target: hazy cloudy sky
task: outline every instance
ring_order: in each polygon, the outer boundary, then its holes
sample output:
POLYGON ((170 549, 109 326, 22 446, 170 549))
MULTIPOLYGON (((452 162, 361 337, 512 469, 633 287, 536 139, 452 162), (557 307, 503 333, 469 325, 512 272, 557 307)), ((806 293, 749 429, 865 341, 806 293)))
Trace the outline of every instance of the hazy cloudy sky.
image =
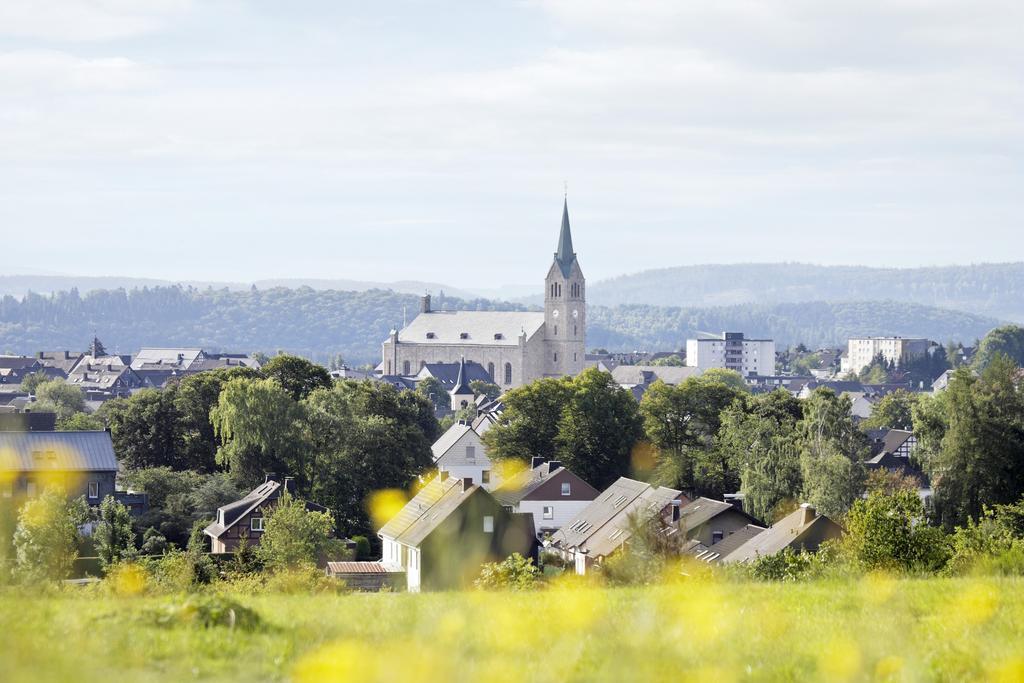
POLYGON ((907 265, 1021 260, 1024 222, 1024 4, 1018 0, 691 0, 571 0, 428 2, 181 0, 1 0, 0 5, 0 224, 4 271, 244 280, 271 277, 417 278, 473 288, 540 280, 554 249, 566 179, 577 250, 590 280, 649 268, 709 262, 781 261, 907 265))

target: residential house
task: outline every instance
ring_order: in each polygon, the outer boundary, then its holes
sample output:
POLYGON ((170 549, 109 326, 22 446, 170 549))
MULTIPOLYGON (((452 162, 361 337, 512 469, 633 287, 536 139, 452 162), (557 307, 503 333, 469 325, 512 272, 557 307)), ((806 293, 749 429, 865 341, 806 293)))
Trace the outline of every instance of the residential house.
POLYGON ((0 498, 34 498, 46 488, 57 487, 63 489, 72 499, 82 495, 90 505, 98 505, 106 496, 115 494, 115 482, 118 465, 109 431, 0 431, 0 498))
POLYGON ((197 347, 167 348, 153 348, 147 347, 140 350, 131 361, 131 368, 142 380, 147 387, 164 387, 168 381, 205 371, 224 368, 245 367, 259 369, 260 363, 254 358, 246 354, 230 353, 211 353, 197 347))
POLYGON ((842 394, 850 399, 851 403, 851 415, 857 420, 865 420, 870 418, 879 399, 878 397, 865 391, 850 391, 842 394))
MULTIPOLYGON (((236 551, 240 542, 245 538, 249 545, 258 545, 264 532, 267 513, 278 501, 285 492, 294 493, 294 481, 290 478, 285 478, 281 481, 276 480, 273 475, 267 475, 265 482, 241 499, 218 508, 216 520, 204 529, 204 533, 211 538, 211 549, 213 553, 231 553, 236 551)), ((328 512, 325 507, 306 501, 305 506, 308 511, 328 512)))
POLYGON ((619 549, 631 538, 634 524, 649 516, 659 516, 665 524, 663 532, 669 535, 678 532, 682 505, 687 501, 682 492, 664 487, 655 487, 649 484, 621 477, 570 521, 553 534, 545 545, 574 565, 576 573, 582 575, 592 568, 601 564, 605 558, 619 549))
POLYGON ((819 515, 814 507, 805 502, 796 510, 774 524, 766 530, 756 534, 729 554, 722 557, 718 560, 725 563, 750 562, 758 558, 776 554, 788 548, 798 551, 815 552, 825 541, 839 538, 843 532, 843 528, 824 515, 819 515))
POLYGON ((720 562, 756 536, 765 531, 764 527, 754 524, 749 524, 734 531, 723 539, 715 544, 708 546, 696 540, 692 540, 685 551, 698 560, 710 564, 716 564, 720 562))
POLYGON ((46 368, 51 368, 58 371, 65 377, 69 376, 74 367, 81 361, 85 354, 78 352, 65 351, 41 351, 36 354, 36 358, 41 365, 46 368))
POLYGON ((752 525, 762 528, 758 520, 731 503, 703 497, 699 497, 681 508, 680 513, 681 525, 685 530, 688 539, 697 541, 707 547, 716 545, 739 530, 752 525))
POLYGON ((99 356, 98 357, 86 356, 76 365, 67 379, 68 384, 80 387, 86 395, 87 400, 100 401, 129 396, 133 391, 144 387, 144 381, 132 370, 124 356, 99 356))
POLYGON ((485 489, 468 478, 450 477, 443 473, 433 479, 377 532, 383 543, 382 565, 405 571, 408 591, 452 589, 471 585, 484 563, 503 560, 515 552, 527 557, 534 557, 537 544, 531 515, 510 513, 485 489))
POLYGON ((534 458, 531 468, 525 469, 503 481, 501 485, 492 491, 498 502, 511 512, 532 514, 538 534, 543 535, 553 533, 581 513, 601 493, 577 475, 564 467, 557 461, 543 462, 541 458, 534 458))
POLYGON ((500 476, 489 459, 479 433, 465 421, 457 421, 432 445, 433 462, 438 471, 460 479, 468 478, 490 491, 500 483, 500 476))
POLYGON ((704 371, 700 368, 692 367, 668 366, 634 365, 618 365, 611 370, 611 374, 616 383, 631 392, 638 401, 646 391, 654 382, 659 380, 668 385, 673 386, 680 384, 688 378, 698 376, 704 371))
POLYGON ((871 440, 871 450, 869 458, 864 463, 869 470, 884 470, 916 478, 919 483, 919 495, 925 503, 929 502, 933 493, 928 475, 911 459, 918 442, 913 431, 885 428, 870 431, 868 435, 871 440))

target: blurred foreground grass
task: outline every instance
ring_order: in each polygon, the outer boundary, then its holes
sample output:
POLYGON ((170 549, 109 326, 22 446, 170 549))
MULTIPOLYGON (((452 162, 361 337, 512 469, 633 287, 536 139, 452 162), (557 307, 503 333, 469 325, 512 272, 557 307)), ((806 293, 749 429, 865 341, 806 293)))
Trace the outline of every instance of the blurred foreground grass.
POLYGON ((0 680, 7 683, 87 680, 130 681, 236 680, 355 681, 574 681, 763 680, 1022 681, 1024 672, 1024 580, 1004 578, 954 579, 895 579, 873 576, 844 582, 777 584, 695 581, 648 588, 614 589, 565 585, 528 593, 487 593, 222 596, 255 611, 256 616, 237 620, 234 626, 204 626, 181 616, 192 597, 118 597, 83 589, 37 598, 12 590, 0 592, 0 680))

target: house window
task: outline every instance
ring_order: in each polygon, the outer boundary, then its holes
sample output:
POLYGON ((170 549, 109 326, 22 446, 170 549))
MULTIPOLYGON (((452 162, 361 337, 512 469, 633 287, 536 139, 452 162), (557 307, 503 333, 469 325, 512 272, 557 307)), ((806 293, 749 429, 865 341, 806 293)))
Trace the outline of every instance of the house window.
POLYGON ((490 484, 490 474, 491 474, 489 470, 483 470, 481 473, 481 484, 490 484))
POLYGON ((97 499, 99 496, 99 487, 97 481, 89 481, 88 484, 88 499, 97 499))
POLYGON ((511 363, 506 363, 504 370, 504 382, 506 385, 511 384, 513 379, 512 374, 512 367, 511 363))
POLYGON ((542 515, 544 520, 553 520, 553 506, 544 506, 542 515))
POLYGON ((475 446, 469 444, 466 448, 466 458, 471 460, 475 458, 475 446))
POLYGON ((403 361, 403 374, 408 376, 411 372, 411 366, 410 361, 406 360, 407 361, 403 361))
POLYGON ((571 482, 563 482, 561 485, 561 496, 567 496, 571 495, 571 482))
POLYGON ((493 516, 483 516, 483 533, 493 533, 494 529, 494 520, 493 516))
POLYGON ((251 517, 250 527, 251 531, 255 531, 264 532, 264 518, 260 517, 251 517))

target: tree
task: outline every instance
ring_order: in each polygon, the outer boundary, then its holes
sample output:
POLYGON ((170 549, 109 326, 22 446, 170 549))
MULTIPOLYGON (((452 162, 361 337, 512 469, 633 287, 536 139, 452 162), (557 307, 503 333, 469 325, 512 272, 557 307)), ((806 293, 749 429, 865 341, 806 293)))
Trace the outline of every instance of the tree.
POLYGON ((202 472, 212 472, 219 468, 216 459, 218 443, 210 416, 211 409, 218 404, 220 393, 226 383, 235 378, 258 379, 261 375, 259 371, 246 367, 234 367, 217 369, 186 376, 177 383, 174 396, 174 404, 177 414, 181 454, 180 461, 190 469, 202 472))
POLYGON ((21 508, 14 536, 14 544, 16 559, 16 573, 22 580, 30 583, 62 580, 68 576, 77 557, 78 534, 75 514, 62 491, 47 487, 39 497, 28 501, 21 508))
POLYGON ((842 516, 864 489, 865 473, 863 461, 867 451, 866 437, 855 427, 851 415, 850 397, 839 397, 829 389, 818 388, 804 404, 804 416, 799 426, 799 444, 803 485, 803 498, 812 504, 823 514, 833 517, 842 516))
POLYGON ((438 430, 428 401, 412 392, 400 392, 388 384, 347 380, 336 383, 330 390, 318 390, 303 402, 309 426, 313 476, 310 489, 313 500, 330 507, 340 528, 350 535, 359 534, 370 536, 375 532, 367 515, 366 502, 372 492, 384 489, 407 489, 417 476, 432 464, 431 444, 438 430))
POLYGON ((639 408, 647 437, 656 448, 658 460, 656 478, 659 483, 693 492, 719 494, 738 483, 738 474, 714 452, 714 439, 721 425, 721 411, 747 395, 733 384, 720 381, 721 375, 692 377, 674 387, 657 381, 649 387, 641 400, 639 408))
POLYGON ((283 354, 274 357, 261 367, 261 372, 265 377, 276 380, 291 396, 296 401, 300 401, 318 388, 329 388, 333 381, 328 370, 301 357, 283 354))
POLYGON ((572 380, 568 378, 543 378, 508 391, 503 397, 504 410, 499 419, 482 437, 491 460, 516 459, 528 462, 533 457, 541 457, 547 460, 554 460, 558 458, 556 440, 559 433, 561 415, 572 394, 572 380))
POLYGON ((94 533, 97 554, 100 560, 101 568, 105 571, 118 562, 134 557, 136 553, 135 536, 132 527, 132 520, 129 510, 111 496, 106 496, 100 506, 100 518, 94 533))
POLYGON ((650 366, 663 367, 681 367, 685 366, 684 359, 678 354, 672 354, 670 355, 661 357, 650 361, 650 366))
POLYGON ((860 370, 858 377, 859 381, 868 384, 882 384, 888 382, 890 377, 890 373, 894 370, 894 365, 884 357, 883 353, 878 353, 872 360, 869 365, 860 370))
POLYGON ((710 368, 702 373, 698 379, 705 382, 714 382, 723 384, 734 389, 739 392, 749 393, 749 388, 740 373, 734 370, 723 368, 710 368))
POLYGON ((503 561, 484 564, 481 568, 480 576, 473 582, 475 587, 482 590, 506 590, 517 591, 530 590, 536 587, 540 580, 540 569, 534 565, 532 558, 524 558, 520 553, 514 553, 503 561))
POLYGON ((927 525, 923 505, 916 491, 899 490, 892 493, 873 492, 865 499, 859 499, 854 502, 845 519, 846 534, 842 542, 843 549, 862 570, 911 571, 915 570, 934 571, 941 568, 948 558, 949 553, 946 540, 941 531, 927 525))
POLYGON ((166 467, 156 467, 136 470, 128 470, 123 473, 124 483, 133 490, 145 492, 148 498, 148 509, 137 521, 137 528, 141 530, 152 527, 168 540, 180 546, 186 543, 190 529, 196 518, 193 496, 203 486, 204 476, 192 471, 176 471, 166 467))
POLYGON ((965 523, 968 518, 978 519, 985 506, 1014 503, 1024 492, 1024 463, 1020 455, 1024 450, 1024 400, 1018 366, 1006 355, 996 355, 978 376, 963 367, 954 372, 946 390, 934 398, 924 400, 914 412, 915 425, 919 426, 919 447, 915 453, 920 458, 934 485, 936 514, 947 528, 965 523))
POLYGON ((21 381, 21 391, 31 394, 36 394, 38 387, 47 382, 51 381, 51 377, 47 375, 44 371, 40 370, 29 374, 23 377, 21 381))
POLYGON ((736 401, 721 414, 721 425, 716 438, 716 448, 740 475, 740 490, 744 495, 744 510, 769 524, 780 518, 783 509, 796 504, 801 492, 803 480, 797 443, 797 425, 802 416, 802 408, 800 402, 783 389, 752 398, 748 403, 736 401))
POLYGON ((218 404, 210 411, 215 433, 222 441, 215 458, 219 464, 228 468, 236 482, 243 486, 253 486, 262 481, 267 471, 293 476, 301 485, 308 481, 306 437, 303 408, 275 378, 259 379, 234 378, 225 384, 218 399, 218 404))
POLYGON ((130 469, 158 467, 168 467, 174 469, 187 469, 189 464, 183 456, 183 443, 180 428, 180 413, 176 404, 176 388, 172 386, 162 390, 146 389, 137 392, 128 398, 121 398, 106 402, 97 413, 108 420, 113 444, 122 465, 130 469))
POLYGON ((502 392, 501 388, 496 384, 482 380, 472 380, 469 384, 470 388, 476 396, 484 395, 489 400, 495 400, 501 396, 502 392))
POLYGON ((35 410, 40 411, 51 411, 55 413, 59 422, 70 418, 76 413, 85 412, 85 396, 79 387, 69 384, 62 379, 55 379, 38 384, 36 389, 37 403, 35 410))
POLYGON ((919 399, 920 394, 912 393, 902 389, 897 389, 881 398, 874 408, 870 417, 861 423, 861 428, 865 430, 887 427, 894 429, 913 431, 913 409, 919 399))
POLYGON ((304 565, 314 564, 330 550, 333 533, 333 521, 328 513, 307 510, 305 503, 294 498, 285 492, 274 506, 266 512, 265 529, 260 541, 259 554, 267 567, 275 571, 299 568, 304 565))
POLYGON ((97 431, 105 429, 105 423, 100 417, 83 413, 76 413, 57 423, 57 429, 61 431, 97 431))
POLYGON ((999 356, 1003 355, 1008 357, 1019 366, 1024 365, 1024 327, 1013 325, 1005 325, 991 330, 980 342, 974 361, 974 366, 977 371, 982 371, 999 356))
POLYGON ((428 376, 418 382, 416 389, 416 393, 429 401, 433 407, 436 413, 443 413, 449 411, 451 404, 451 400, 450 396, 439 380, 432 376, 428 376))
POLYGON ((598 489, 603 489, 631 470, 633 447, 643 438, 643 422, 633 395, 618 385, 610 374, 594 368, 588 368, 571 380, 568 400, 561 412, 556 439, 558 459, 569 469, 598 489))

